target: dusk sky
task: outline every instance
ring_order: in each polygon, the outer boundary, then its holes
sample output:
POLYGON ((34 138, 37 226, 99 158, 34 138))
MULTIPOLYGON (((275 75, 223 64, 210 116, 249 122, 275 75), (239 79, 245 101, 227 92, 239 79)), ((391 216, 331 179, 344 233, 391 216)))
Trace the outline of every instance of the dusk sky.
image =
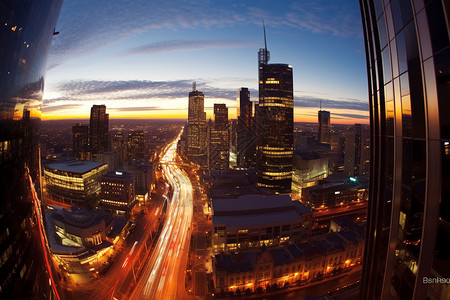
POLYGON ((229 108, 230 118, 236 118, 236 91, 241 87, 249 87, 253 101, 258 100, 257 69, 257 51, 264 46, 262 18, 266 26, 268 49, 271 55, 270 63, 286 63, 293 66, 294 81, 295 121, 316 122, 320 100, 323 109, 331 111, 331 123, 368 123, 367 81, 362 30, 358 1, 336 0, 284 1, 200 1, 96 0, 64 0, 56 31, 61 33, 54 38, 48 66, 44 98, 43 119, 88 118, 92 104, 106 104, 110 118, 187 118, 188 94, 195 79, 198 90, 204 92, 207 117, 211 116, 213 103, 225 103, 229 108))

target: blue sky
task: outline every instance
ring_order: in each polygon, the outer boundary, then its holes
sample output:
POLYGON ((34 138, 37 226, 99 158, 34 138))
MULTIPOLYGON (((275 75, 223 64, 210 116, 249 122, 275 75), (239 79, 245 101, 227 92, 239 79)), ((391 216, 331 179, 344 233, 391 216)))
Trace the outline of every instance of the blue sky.
POLYGON ((114 0, 108 1, 64 0, 56 30, 61 33, 54 38, 49 61, 44 98, 44 118, 88 117, 92 104, 106 104, 111 118, 136 117, 187 117, 187 97, 193 80, 197 80, 197 88, 205 93, 205 106, 209 116, 214 103, 226 103, 230 110, 230 117, 234 117, 236 92, 241 87, 249 87, 252 100, 257 100, 257 51, 264 45, 262 25, 262 18, 266 25, 268 47, 272 63, 288 63, 294 67, 294 79, 295 121, 316 121, 318 107, 321 100, 323 108, 331 111, 332 123, 368 122, 367 82, 362 32, 358 1, 334 0, 296 1, 174 1, 114 0))

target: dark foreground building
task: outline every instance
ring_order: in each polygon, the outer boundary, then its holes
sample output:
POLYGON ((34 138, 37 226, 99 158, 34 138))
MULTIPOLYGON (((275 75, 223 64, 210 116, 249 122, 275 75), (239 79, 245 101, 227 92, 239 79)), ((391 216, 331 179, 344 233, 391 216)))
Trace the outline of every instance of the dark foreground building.
POLYGON ((0 3, 0 155, 0 299, 55 299, 60 297, 56 288, 59 283, 51 267, 51 260, 48 247, 43 236, 44 232, 41 205, 41 189, 39 143, 39 131, 44 80, 47 58, 62 1, 58 0, 44 1, 11 1, 7 0, 0 3))
POLYGON ((370 106, 371 138, 370 194, 364 264, 360 299, 448 299, 450 288, 448 281, 450 276, 450 175, 450 63, 449 29, 450 2, 440 0, 408 0, 402 1, 360 0, 366 51, 370 106))

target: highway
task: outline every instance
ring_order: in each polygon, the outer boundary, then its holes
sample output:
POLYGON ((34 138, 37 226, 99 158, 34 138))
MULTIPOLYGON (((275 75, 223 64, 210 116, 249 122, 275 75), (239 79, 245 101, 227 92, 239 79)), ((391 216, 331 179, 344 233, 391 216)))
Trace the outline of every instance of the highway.
POLYGON ((190 232, 193 214, 193 190, 192 185, 186 173, 178 166, 177 161, 178 155, 176 151, 178 137, 166 147, 162 153, 160 161, 163 176, 170 186, 173 192, 172 197, 167 199, 168 202, 165 221, 158 240, 155 245, 150 258, 148 259, 137 284, 129 299, 184 299, 188 297, 185 291, 184 281, 190 237, 190 232))

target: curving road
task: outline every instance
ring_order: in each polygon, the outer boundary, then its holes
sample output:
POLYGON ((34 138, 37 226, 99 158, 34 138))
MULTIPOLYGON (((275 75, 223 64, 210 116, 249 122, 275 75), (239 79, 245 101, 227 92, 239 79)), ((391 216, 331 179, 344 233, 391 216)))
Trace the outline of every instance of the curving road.
POLYGON ((176 151, 178 137, 166 147, 163 153, 160 161, 163 175, 173 190, 173 196, 168 201, 166 217, 160 236, 154 248, 151 256, 144 268, 139 281, 130 298, 133 299, 183 299, 188 297, 185 291, 185 285, 184 280, 190 237, 190 230, 193 214, 193 192, 192 185, 187 175, 178 165, 177 161, 178 155, 176 151))

